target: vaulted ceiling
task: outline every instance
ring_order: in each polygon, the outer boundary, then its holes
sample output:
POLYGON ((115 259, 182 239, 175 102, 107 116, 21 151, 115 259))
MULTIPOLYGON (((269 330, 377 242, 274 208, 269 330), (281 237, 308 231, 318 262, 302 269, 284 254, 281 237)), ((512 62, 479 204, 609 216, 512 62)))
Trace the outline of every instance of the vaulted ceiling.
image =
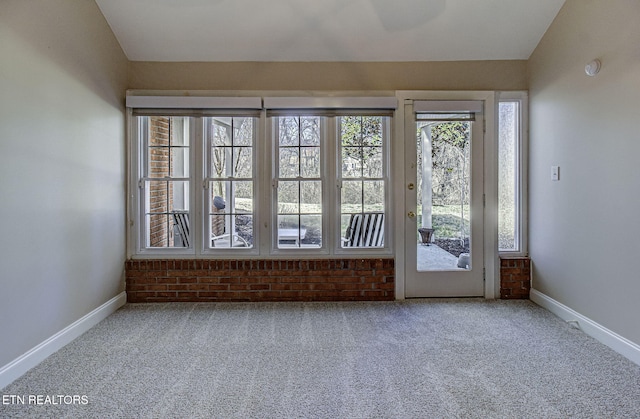
POLYGON ((95 0, 130 60, 135 61, 438 61, 528 59, 563 4, 564 0, 180 0, 95 0))

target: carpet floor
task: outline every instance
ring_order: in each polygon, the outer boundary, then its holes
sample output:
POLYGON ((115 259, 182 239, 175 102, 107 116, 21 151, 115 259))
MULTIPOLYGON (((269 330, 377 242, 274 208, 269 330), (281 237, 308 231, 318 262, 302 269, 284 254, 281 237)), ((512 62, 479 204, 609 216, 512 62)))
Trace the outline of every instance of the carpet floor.
POLYGON ((1 391, 2 397, 12 396, 14 403, 0 404, 0 417, 95 418, 416 418, 640 418, 640 367, 529 301, 493 301, 478 299, 432 299, 369 303, 200 303, 128 304, 1 391))

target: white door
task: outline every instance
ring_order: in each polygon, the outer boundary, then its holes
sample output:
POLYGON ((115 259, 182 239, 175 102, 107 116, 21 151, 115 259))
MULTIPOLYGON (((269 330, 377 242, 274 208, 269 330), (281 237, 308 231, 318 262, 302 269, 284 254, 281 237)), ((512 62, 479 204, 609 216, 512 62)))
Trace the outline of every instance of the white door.
POLYGON ((405 234, 405 297, 456 297, 484 295, 483 209, 483 101, 406 101, 405 106, 405 163, 406 195, 405 234))

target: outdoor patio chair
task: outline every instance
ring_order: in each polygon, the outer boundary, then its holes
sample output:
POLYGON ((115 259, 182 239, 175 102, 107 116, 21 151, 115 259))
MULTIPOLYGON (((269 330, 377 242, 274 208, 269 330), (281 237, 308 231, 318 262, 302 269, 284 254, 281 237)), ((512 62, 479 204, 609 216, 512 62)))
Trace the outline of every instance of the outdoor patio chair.
MULTIPOLYGON (((184 211, 177 211, 172 213, 174 221, 174 247, 189 247, 190 243, 190 235, 189 237, 190 228, 188 212, 184 211)), ((243 238, 237 234, 230 235, 230 234, 215 235, 211 234, 212 246, 224 248, 227 247, 249 247, 248 242, 243 238), (232 241, 231 246, 229 241, 231 237, 232 241)))
POLYGON ((174 247, 190 247, 190 235, 189 237, 190 230, 188 212, 184 211, 177 211, 172 213, 174 222, 174 247))
POLYGON ((237 234, 229 235, 231 234, 224 234, 216 236, 212 234, 211 238, 213 247, 221 248, 238 247, 249 247, 248 242, 243 238, 237 234), (230 238, 233 240, 231 243, 229 242, 230 238))
POLYGON ((384 213, 378 212, 352 214, 350 220, 349 225, 346 230, 343 240, 343 247, 382 247, 384 244, 384 213))

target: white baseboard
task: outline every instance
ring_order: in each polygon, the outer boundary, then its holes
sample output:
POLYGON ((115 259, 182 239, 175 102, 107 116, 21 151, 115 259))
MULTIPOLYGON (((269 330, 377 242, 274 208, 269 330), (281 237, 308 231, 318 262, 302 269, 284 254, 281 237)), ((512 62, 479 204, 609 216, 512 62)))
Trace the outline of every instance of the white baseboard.
POLYGON ((0 368, 0 389, 5 387, 63 347, 87 331, 121 307, 126 303, 126 292, 123 292, 57 333, 6 365, 0 368))
POLYGON ((576 324, 580 329, 589 335, 640 366, 640 345, 633 342, 608 329, 548 296, 536 290, 531 289, 530 294, 530 300, 553 313, 567 322, 576 324))

